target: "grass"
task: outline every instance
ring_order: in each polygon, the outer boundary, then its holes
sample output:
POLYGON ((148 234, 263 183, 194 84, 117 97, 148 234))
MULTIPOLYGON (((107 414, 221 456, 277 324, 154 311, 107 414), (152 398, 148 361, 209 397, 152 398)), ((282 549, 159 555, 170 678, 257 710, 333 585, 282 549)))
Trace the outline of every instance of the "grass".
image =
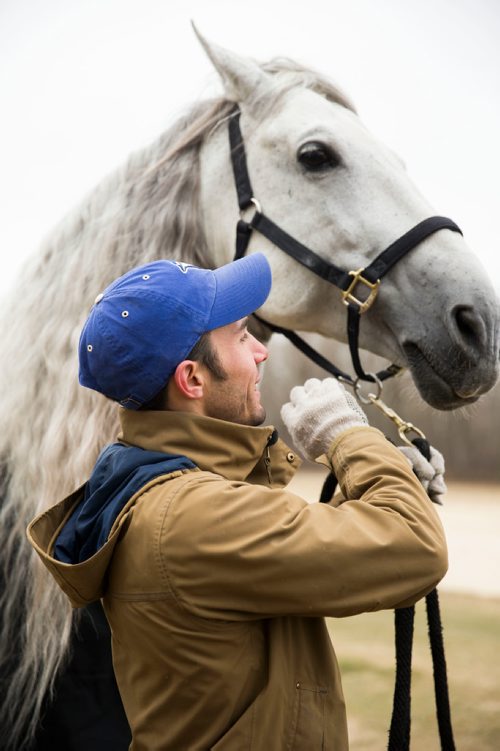
MULTIPOLYGON (((500 600, 445 593, 440 593, 440 600, 447 664, 453 727, 457 751, 498 751, 500 747, 500 600)), ((328 624, 341 669, 348 716, 351 751, 383 751, 386 747, 391 714, 394 677, 394 613, 386 611, 342 619, 329 619, 328 624)), ((417 604, 416 613, 412 689, 412 751, 439 751, 440 745, 435 712, 432 666, 427 635, 425 603, 417 604)))

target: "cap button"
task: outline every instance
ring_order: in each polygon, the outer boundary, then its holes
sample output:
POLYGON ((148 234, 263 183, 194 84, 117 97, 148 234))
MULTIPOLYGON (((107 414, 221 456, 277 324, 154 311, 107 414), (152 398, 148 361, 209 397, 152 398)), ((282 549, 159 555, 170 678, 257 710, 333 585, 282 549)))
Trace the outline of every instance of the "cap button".
POLYGON ((102 300, 104 296, 103 293, 99 293, 96 297, 94 303, 97 304, 102 300))
POLYGON ((294 461, 295 457, 294 453, 292 452, 288 452, 286 458, 289 463, 291 463, 294 461))

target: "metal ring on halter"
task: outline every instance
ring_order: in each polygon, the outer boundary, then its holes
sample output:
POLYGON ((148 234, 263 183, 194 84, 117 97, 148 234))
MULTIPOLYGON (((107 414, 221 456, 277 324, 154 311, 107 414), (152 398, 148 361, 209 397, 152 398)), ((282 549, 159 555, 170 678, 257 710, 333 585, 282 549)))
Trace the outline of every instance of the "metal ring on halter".
POLYGON ((353 386, 354 387, 354 391, 358 399, 364 404, 371 404, 374 399, 378 400, 382 392, 383 386, 382 382, 375 373, 368 373, 374 380, 377 387, 377 393, 364 396, 361 391, 361 380, 359 377, 355 379, 353 386))
MULTIPOLYGON (((250 202, 254 206, 256 215, 258 213, 262 213, 262 207, 260 203, 257 198, 251 197, 250 202)), ((244 207, 246 208, 240 209, 240 218, 243 219, 243 214, 248 210, 249 206, 244 207)), ((251 222, 255 215, 255 214, 249 220, 245 219, 245 221, 250 222, 251 222)))

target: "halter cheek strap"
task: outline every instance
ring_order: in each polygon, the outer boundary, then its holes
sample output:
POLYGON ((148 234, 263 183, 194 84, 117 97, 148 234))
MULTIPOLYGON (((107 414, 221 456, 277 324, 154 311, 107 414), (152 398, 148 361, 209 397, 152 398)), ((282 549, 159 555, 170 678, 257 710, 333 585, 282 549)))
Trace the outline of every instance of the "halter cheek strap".
MULTIPOLYGON (((436 231, 446 229, 461 233, 460 228, 449 218, 437 216, 427 218, 411 229, 381 252, 367 267, 347 272, 324 259, 290 235, 263 213, 259 201, 254 197, 248 170, 244 144, 239 123, 241 112, 237 108, 229 120, 229 135, 232 164, 240 211, 244 211, 252 205, 256 210, 249 222, 241 218, 237 223, 235 260, 242 257, 246 251, 253 231, 257 231, 299 263, 323 279, 335 285, 341 290, 343 301, 347 308, 347 335, 353 366, 359 380, 372 381, 382 381, 398 373, 402 369, 394 364, 375 374, 364 373, 359 354, 359 328, 360 316, 369 309, 376 299, 381 280, 389 270, 411 250, 436 231)), ((336 377, 354 383, 353 378, 339 369, 316 352, 294 332, 271 324, 258 318, 274 332, 283 334, 307 356, 336 377)))

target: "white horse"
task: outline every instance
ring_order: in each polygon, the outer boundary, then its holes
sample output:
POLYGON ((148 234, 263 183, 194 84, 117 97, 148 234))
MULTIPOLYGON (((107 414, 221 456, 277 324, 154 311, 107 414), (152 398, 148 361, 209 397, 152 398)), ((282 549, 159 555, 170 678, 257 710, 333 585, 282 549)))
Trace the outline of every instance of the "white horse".
MULTIPOLYGON (((325 78, 288 60, 277 60, 262 66, 202 41, 226 88, 223 98, 198 103, 166 133, 100 184, 46 242, 39 256, 30 260, 3 309, 0 455, 3 471, 0 547, 6 585, 1 604, 2 632, 0 642, 2 664, 10 667, 3 714, 10 726, 2 735, 16 749, 36 727, 42 703, 66 654, 72 621, 68 603, 39 565, 24 539, 28 520, 85 480, 100 448, 116 436, 116 405, 78 386, 76 350, 80 329, 96 295, 117 276, 133 266, 160 257, 176 258, 208 267, 220 266, 232 259, 238 209, 228 147, 227 120, 235 102, 239 104, 251 178, 256 195, 267 214, 293 236, 345 270, 363 267, 381 250, 415 224, 434 213, 410 181, 399 159, 364 128, 347 97, 325 78)), ((471 402, 494 385, 498 372, 498 324, 494 291, 460 235, 443 229, 420 244, 384 279, 376 303, 362 318, 360 345, 410 369, 422 396, 433 406, 447 410, 471 402)), ((254 232, 248 251, 264 251, 272 267, 273 290, 261 313, 269 322, 344 340, 345 310, 339 292, 254 232)))

